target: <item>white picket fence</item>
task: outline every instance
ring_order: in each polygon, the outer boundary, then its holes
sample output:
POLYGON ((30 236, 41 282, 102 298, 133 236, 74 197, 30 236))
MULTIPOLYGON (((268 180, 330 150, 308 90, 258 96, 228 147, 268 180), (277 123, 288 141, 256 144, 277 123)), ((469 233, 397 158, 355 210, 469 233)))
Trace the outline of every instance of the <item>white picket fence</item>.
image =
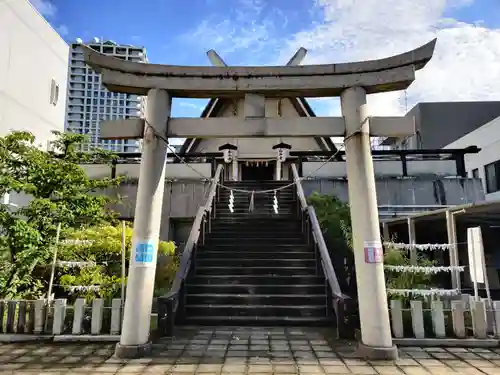
POLYGON ((431 345, 433 341, 443 343, 447 340, 460 340, 473 339, 479 346, 483 345, 478 341, 487 340, 497 342, 500 337, 500 301, 495 301, 490 305, 487 300, 475 301, 468 295, 462 295, 460 300, 436 300, 430 301, 414 300, 410 301, 410 309, 404 309, 401 300, 394 299, 390 301, 390 313, 393 338, 397 341, 405 339, 429 341, 431 345), (431 330, 425 322, 429 322, 430 317, 431 330))

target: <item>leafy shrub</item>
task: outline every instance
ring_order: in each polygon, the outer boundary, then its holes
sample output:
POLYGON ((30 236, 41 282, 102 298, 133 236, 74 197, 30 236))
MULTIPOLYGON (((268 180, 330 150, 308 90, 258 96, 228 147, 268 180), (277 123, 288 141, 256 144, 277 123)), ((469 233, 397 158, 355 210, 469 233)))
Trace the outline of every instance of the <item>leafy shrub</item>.
MULTIPOLYGON (((62 261, 75 262, 90 262, 95 263, 82 267, 75 267, 65 266, 58 268, 58 284, 62 286, 62 290, 70 290, 72 286, 98 286, 99 290, 76 291, 68 294, 72 297, 83 297, 90 299, 98 297, 108 299, 120 297, 122 250, 122 230, 121 226, 105 225, 76 230, 69 230, 64 233, 64 237, 59 246, 58 259, 62 261)), ((158 251, 159 258, 155 285, 155 289, 162 289, 169 288, 172 278, 172 272, 175 276, 176 264, 174 255, 176 246, 173 242, 160 241, 158 251), (163 259, 166 255, 168 260, 163 259)), ((132 227, 125 225, 125 266, 128 270, 131 253, 132 239, 132 227)))
MULTIPOLYGON (((432 282, 432 275, 423 273, 405 272, 397 272, 385 269, 386 283, 387 288, 394 289, 429 289, 429 286, 432 282)), ((403 266, 411 266, 411 261, 408 252, 405 250, 386 247, 384 255, 384 265, 403 266)), ((417 265, 426 267, 435 265, 435 262, 428 259, 423 254, 417 254, 417 265)))
MULTIPOLYGON (((353 254, 352 230, 349 205, 343 202, 334 195, 323 195, 315 192, 308 199, 309 204, 313 205, 332 259, 339 281, 343 290, 347 290, 352 293, 356 291, 355 282, 355 275, 353 254), (339 263, 345 265, 345 267, 339 266, 339 263), (348 283, 350 287, 346 286, 348 283)), ((427 289, 432 282, 432 276, 424 273, 404 273, 385 270, 385 276, 387 288, 394 289, 427 289)), ((407 251, 386 247, 384 255, 384 264, 389 265, 410 265, 411 263, 407 251)), ((417 261, 417 265, 422 266, 431 266, 436 263, 428 259, 423 254, 418 254, 417 261)), ((392 297, 397 298, 405 299, 402 297, 392 297)))

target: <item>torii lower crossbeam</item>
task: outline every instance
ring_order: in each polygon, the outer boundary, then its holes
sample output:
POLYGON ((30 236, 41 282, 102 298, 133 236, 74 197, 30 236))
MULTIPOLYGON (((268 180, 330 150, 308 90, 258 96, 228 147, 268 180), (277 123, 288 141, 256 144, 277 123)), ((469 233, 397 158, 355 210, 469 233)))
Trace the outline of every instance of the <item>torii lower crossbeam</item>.
MULTIPOLYGON (((225 118, 173 118, 169 120, 167 133, 161 136, 172 138, 237 138, 260 137, 341 137, 345 135, 345 120, 341 117, 282 118, 250 118, 229 117, 225 118)), ((370 137, 403 137, 415 134, 413 117, 369 117, 370 137)), ((139 139, 143 137, 145 126, 145 119, 130 119, 128 120, 115 120, 102 122, 100 126, 100 139, 139 139)))

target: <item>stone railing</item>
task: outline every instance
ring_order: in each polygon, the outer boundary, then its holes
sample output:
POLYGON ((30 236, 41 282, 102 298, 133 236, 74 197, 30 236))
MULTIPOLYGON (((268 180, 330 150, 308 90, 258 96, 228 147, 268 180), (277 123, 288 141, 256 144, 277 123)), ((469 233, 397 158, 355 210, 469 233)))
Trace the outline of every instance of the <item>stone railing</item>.
MULTIPOLYGON (((462 295, 462 300, 444 301, 436 300, 432 301, 412 300, 409 308, 403 308, 402 300, 390 299, 390 306, 392 333, 395 344, 413 346, 451 346, 474 347, 491 347, 498 346, 500 339, 500 301, 493 302, 491 308, 486 300, 474 301, 467 295, 462 295)), ((121 333, 122 311, 120 299, 113 299, 110 305, 106 305, 103 299, 95 299, 87 305, 84 299, 77 299, 73 305, 68 305, 66 299, 55 299, 49 307, 44 300, 27 301, 19 300, 0 301, 0 342, 25 341, 43 339, 57 341, 106 341, 113 342, 118 341, 121 333)))
POLYGON ((74 305, 68 305, 66 299, 56 299, 48 306, 45 300, 36 300, 32 301, 16 300, 0 301, 0 341, 13 341, 34 338, 51 338, 55 341, 118 341, 121 332, 122 312, 121 299, 112 299, 110 306, 106 306, 103 299, 94 299, 88 304, 81 298, 75 301, 74 305))
POLYGON ((393 338, 397 345, 436 346, 440 345, 461 346, 497 346, 500 339, 500 302, 495 301, 491 305, 485 300, 475 301, 468 295, 462 295, 460 300, 435 300, 431 301, 411 300, 409 308, 403 308, 402 300, 394 299, 390 300, 390 312, 393 338))

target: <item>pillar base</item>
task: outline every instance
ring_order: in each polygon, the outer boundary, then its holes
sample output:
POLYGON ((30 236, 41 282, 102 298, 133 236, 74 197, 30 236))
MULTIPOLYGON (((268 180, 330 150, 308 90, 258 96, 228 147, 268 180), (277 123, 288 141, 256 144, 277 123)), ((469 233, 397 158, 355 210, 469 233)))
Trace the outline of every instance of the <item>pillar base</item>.
POLYGON ((357 355, 365 359, 372 360, 396 360, 399 358, 398 351, 397 347, 393 344, 392 347, 378 347, 368 346, 359 341, 357 355))
POLYGON ((130 359, 137 358, 141 358, 147 356, 151 353, 152 346, 152 342, 147 342, 146 344, 136 345, 123 345, 118 343, 115 348, 115 356, 119 358, 130 359))

